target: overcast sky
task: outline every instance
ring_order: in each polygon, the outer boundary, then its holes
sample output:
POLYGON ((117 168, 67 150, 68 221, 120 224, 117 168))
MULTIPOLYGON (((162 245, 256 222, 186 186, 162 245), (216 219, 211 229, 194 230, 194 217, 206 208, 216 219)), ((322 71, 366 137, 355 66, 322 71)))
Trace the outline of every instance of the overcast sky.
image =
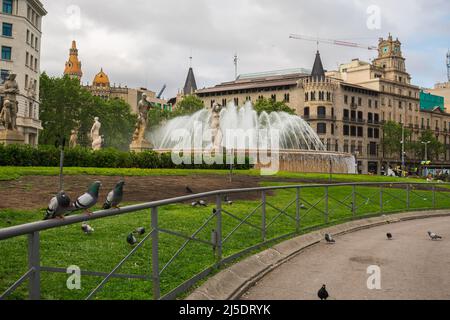
MULTIPOLYGON (((157 92, 163 85, 167 84, 166 98, 173 96, 184 84, 191 56, 198 87, 211 86, 234 78, 233 57, 236 51, 239 57, 239 73, 257 72, 300 67, 312 69, 316 43, 288 39, 290 33, 353 41, 377 46, 379 37, 387 37, 389 31, 402 42, 406 65, 415 85, 431 87, 436 82, 446 80, 445 54, 450 46, 450 1, 446 0, 313 0, 177 0, 41 0, 49 14, 43 19, 43 31, 41 69, 51 75, 62 75, 72 39, 76 39, 84 73, 83 82, 92 82, 93 77, 102 67, 109 76, 111 82, 132 87, 146 87, 157 92), (376 12, 380 10, 379 20, 376 12)), ((374 51, 321 44, 319 48, 325 68, 329 70, 336 69, 338 64, 357 58, 368 61, 377 55, 374 51)))

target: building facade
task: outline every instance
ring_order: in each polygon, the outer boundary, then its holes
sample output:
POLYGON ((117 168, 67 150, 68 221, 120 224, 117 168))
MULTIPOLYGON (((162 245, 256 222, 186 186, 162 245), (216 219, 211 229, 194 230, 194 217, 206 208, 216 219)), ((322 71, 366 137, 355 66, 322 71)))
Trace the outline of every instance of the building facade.
MULTIPOLYGON (((143 88, 129 88, 126 86, 111 84, 109 77, 101 68, 100 72, 96 74, 92 82, 82 86, 96 96, 100 97, 106 100, 111 99, 121 99, 128 103, 131 107, 131 111, 134 113, 138 113, 138 102, 142 99, 143 94, 147 94, 147 100, 154 105, 164 110, 172 111, 172 105, 165 100, 157 97, 156 92, 143 88)), ((80 61, 78 55, 78 50, 75 41, 72 41, 72 46, 69 51, 69 58, 65 65, 64 74, 72 78, 78 79, 81 82, 83 74, 80 61)))
MULTIPOLYGON (((380 38, 378 48, 378 56, 370 63, 355 59, 348 63, 341 64, 338 70, 326 72, 323 67, 319 51, 316 55, 312 71, 308 73, 293 70, 289 71, 246 75, 234 81, 223 83, 211 88, 200 89, 195 92, 204 102, 206 107, 210 107, 216 102, 223 105, 233 102, 237 105, 242 105, 247 101, 253 102, 262 97, 284 102, 313 127, 328 150, 355 154, 357 165, 359 173, 380 173, 389 166, 401 165, 400 155, 391 155, 383 153, 382 142, 383 137, 382 124, 390 120, 401 124, 412 131, 412 140, 418 140, 424 130, 432 130, 436 136, 446 147, 446 152, 441 154, 435 165, 450 167, 450 114, 441 108, 429 108, 429 101, 433 97, 422 95, 419 87, 411 84, 411 77, 406 68, 400 41, 390 36, 386 39, 380 38)), ((418 166, 423 159, 415 159, 415 155, 407 153, 406 158, 409 166, 418 166)))
POLYGON ((19 94, 17 95, 18 107, 17 123, 18 129, 25 137, 25 143, 35 146, 38 144, 38 134, 42 127, 39 118, 39 88, 41 35, 42 19, 47 13, 40 1, 36 0, 1 0, 0 15, 1 34, 0 37, 1 56, 0 63, 0 86, 10 74, 17 74, 16 80, 19 86, 19 94))

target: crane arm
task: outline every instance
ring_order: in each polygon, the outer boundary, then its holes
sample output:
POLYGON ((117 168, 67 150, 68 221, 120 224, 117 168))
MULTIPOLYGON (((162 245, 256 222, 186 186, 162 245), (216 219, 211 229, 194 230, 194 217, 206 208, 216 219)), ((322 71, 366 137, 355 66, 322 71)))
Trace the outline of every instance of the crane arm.
POLYGON ((294 39, 300 40, 311 41, 319 43, 325 43, 334 45, 351 47, 358 48, 362 48, 370 50, 377 50, 379 49, 375 46, 366 45, 357 43, 339 40, 331 39, 327 39, 308 36, 302 35, 291 34, 289 38, 294 39))

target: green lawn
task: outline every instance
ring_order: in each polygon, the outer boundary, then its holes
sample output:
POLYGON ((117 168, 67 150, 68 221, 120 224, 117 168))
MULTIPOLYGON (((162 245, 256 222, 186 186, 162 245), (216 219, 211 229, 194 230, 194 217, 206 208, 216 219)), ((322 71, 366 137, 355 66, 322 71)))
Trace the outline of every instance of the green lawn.
MULTIPOLYGON (((66 268, 71 265, 77 265, 83 270, 110 272, 113 268, 132 248, 124 241, 128 233, 137 227, 143 226, 150 231, 150 211, 144 211, 92 221, 95 232, 91 235, 87 236, 82 233, 79 224, 41 232, 41 261, 43 266, 66 268)), ((328 223, 333 224, 371 214, 379 214, 379 195, 378 188, 368 187, 358 187, 355 204, 356 210, 354 217, 351 208, 351 187, 329 187, 329 208, 328 223)), ((161 290, 163 295, 215 262, 211 248, 201 243, 191 242, 164 272, 161 277, 161 290)), ((213 206, 205 208, 192 208, 189 204, 167 205, 159 209, 159 227, 190 235, 205 222, 211 214, 213 206)), ((16 280, 26 271, 26 237, 21 237, 0 242, 0 293, 16 280)), ((71 291, 66 288, 67 274, 41 273, 42 299, 83 299, 102 279, 98 277, 82 276, 82 289, 71 291)), ((150 281, 138 280, 113 279, 94 297, 98 299, 150 299, 152 295, 152 285, 150 281)), ((309 210, 312 204, 317 204, 317 209, 324 210, 325 202, 320 200, 324 195, 324 188, 306 188, 301 190, 301 202, 308 208, 301 211, 301 229, 324 226, 325 215, 317 210, 309 210)), ((261 242, 261 231, 244 224, 224 243, 223 252, 225 257, 261 242)), ((283 215, 272 221, 280 213, 268 205, 266 206, 267 224, 271 223, 267 230, 268 239, 296 231, 294 204, 285 211, 290 217, 283 215)), ((149 239, 118 272, 151 275, 151 241, 149 239)), ((406 190, 386 188, 383 198, 384 212, 406 211, 406 190)), ((160 234, 160 267, 162 268, 186 240, 170 235, 160 234)), ((41 219, 41 214, 0 210, 0 228, 41 219)), ((284 209, 295 197, 295 190, 279 190, 267 196, 267 202, 280 209, 284 209)), ((415 190, 410 193, 411 210, 431 208, 432 204, 432 192, 415 190)), ((260 202, 256 200, 235 202, 232 206, 224 205, 224 209, 241 218, 246 217, 260 202)), ((223 233, 224 239, 240 222, 223 213, 223 233)), ((436 193, 436 208, 450 208, 450 193, 436 193)), ((197 237, 210 242, 210 231, 216 227, 214 218, 197 237)), ((9 298, 16 299, 25 299, 27 295, 27 286, 26 282, 9 298)), ((261 226, 261 210, 259 209, 247 221, 256 226, 261 226)), ((81 169, 98 173, 104 169, 81 169)), ((24 174, 29 171, 21 168, 16 171, 24 174)), ((340 176, 343 180, 349 176, 340 176)))
MULTIPOLYGON (((225 175, 229 174, 229 170, 181 169, 163 169, 111 168, 90 168, 68 167, 64 169, 64 174, 69 175, 94 175, 117 176, 145 176, 178 175, 182 176, 193 175, 208 175, 212 174, 225 175)), ((20 178, 22 176, 32 175, 53 176, 59 174, 59 167, 18 167, 0 166, 0 181, 6 181, 20 178)), ((362 182, 366 181, 379 182, 400 182, 404 181, 415 182, 424 182, 424 180, 419 178, 404 178, 380 176, 357 175, 347 174, 332 174, 333 182, 362 182)), ((328 181, 330 176, 325 173, 304 173, 278 172, 275 177, 296 179, 319 180, 328 181)), ((232 174, 242 175, 259 176, 261 171, 254 169, 249 170, 234 170, 232 174)))

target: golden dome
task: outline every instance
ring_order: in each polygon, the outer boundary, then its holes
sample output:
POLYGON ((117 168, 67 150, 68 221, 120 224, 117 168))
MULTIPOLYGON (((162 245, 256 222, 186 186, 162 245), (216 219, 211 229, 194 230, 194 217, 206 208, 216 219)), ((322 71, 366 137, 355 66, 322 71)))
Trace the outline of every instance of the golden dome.
POLYGON ((110 83, 109 78, 106 73, 103 72, 103 69, 101 69, 101 70, 95 77, 93 82, 93 86, 97 86, 108 87, 110 86, 110 83))

